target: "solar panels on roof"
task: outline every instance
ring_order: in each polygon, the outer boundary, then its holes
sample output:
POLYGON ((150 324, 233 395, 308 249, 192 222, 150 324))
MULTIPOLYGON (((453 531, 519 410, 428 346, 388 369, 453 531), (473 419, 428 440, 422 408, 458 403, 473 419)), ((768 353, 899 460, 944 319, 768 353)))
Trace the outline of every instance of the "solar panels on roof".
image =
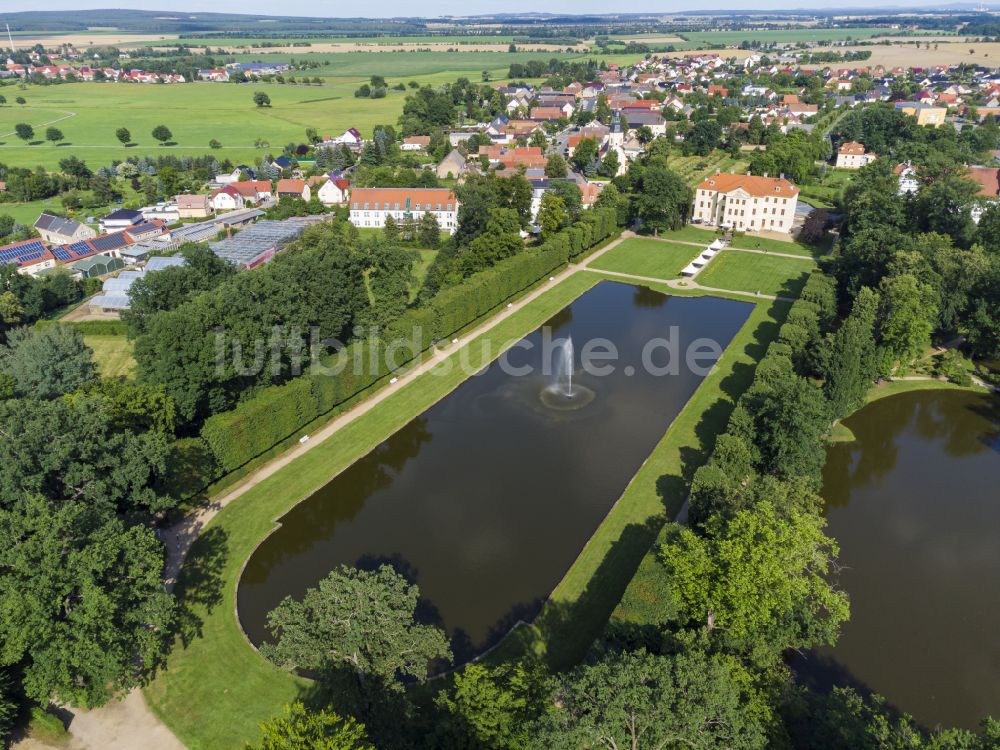
POLYGON ((93 238, 90 242, 94 249, 98 252, 112 250, 126 246, 128 242, 124 232, 121 232, 93 238))
POLYGON ((0 264, 15 263, 22 265, 28 262, 44 257, 46 250, 43 244, 38 239, 24 243, 20 243, 0 249, 0 264))

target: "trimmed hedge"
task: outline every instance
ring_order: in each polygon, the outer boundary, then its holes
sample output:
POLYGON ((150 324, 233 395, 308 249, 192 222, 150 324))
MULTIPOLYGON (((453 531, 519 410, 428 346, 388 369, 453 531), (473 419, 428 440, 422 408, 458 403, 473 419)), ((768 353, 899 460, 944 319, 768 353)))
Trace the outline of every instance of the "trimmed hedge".
POLYGON ((127 327, 123 321, 117 320, 97 320, 70 322, 59 320, 40 320, 35 323, 37 328, 43 328, 51 325, 60 324, 67 325, 73 327, 83 335, 106 335, 123 336, 127 335, 127 327))
POLYGON ((368 366, 355 368, 355 358, 367 364, 371 341, 355 342, 337 353, 321 356, 320 364, 335 371, 331 374, 310 374, 281 385, 261 389, 232 410, 214 415, 206 420, 201 433, 223 474, 233 471, 292 435, 307 424, 369 387, 390 372, 380 368, 386 361, 386 345, 392 341, 409 341, 409 346, 394 349, 394 366, 401 367, 431 346, 434 341, 448 338, 567 264, 568 260, 607 238, 618 229, 613 209, 589 210, 576 224, 535 248, 506 259, 440 292, 424 306, 407 310, 388 330, 384 339, 375 342, 380 367, 374 371, 368 366))

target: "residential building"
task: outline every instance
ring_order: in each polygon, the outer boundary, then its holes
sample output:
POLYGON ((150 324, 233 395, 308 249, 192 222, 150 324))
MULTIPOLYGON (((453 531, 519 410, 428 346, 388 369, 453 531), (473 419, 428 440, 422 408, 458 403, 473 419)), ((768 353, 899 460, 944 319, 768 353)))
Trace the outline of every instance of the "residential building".
POLYGON ((411 136, 404 139, 400 147, 401 151, 409 152, 427 150, 430 144, 430 136, 422 135, 415 136, 411 136))
POLYGON ((43 241, 50 244, 63 244, 91 238, 97 235, 95 230, 75 220, 42 212, 33 226, 43 241))
POLYGON ((946 122, 947 109, 943 107, 921 104, 923 103, 911 101, 912 102, 895 102, 895 109, 903 112, 904 114, 915 117, 918 125, 926 126, 938 127, 946 122))
POLYGON ((143 217, 141 211, 130 209, 119 209, 102 218, 99 225, 102 233, 110 233, 123 230, 135 225, 143 222, 143 217))
POLYGON ((175 201, 180 219, 197 218, 205 218, 211 215, 213 211, 210 197, 207 195, 187 194, 175 195, 175 201))
POLYGON ((227 211, 245 207, 244 199, 240 192, 231 185, 227 185, 214 192, 210 199, 211 208, 215 211, 227 211))
POLYGON ((466 165, 466 158, 457 149, 453 149, 437 166, 436 171, 437 177, 443 179, 452 178, 456 178, 464 172, 466 165))
POLYGON ((44 245, 41 240, 37 238, 0 246, 0 266, 11 264, 16 265, 18 272, 33 276, 44 270, 55 267, 56 263, 53 255, 44 245))
POLYGON ((332 148, 344 145, 356 150, 361 148, 363 144, 363 139, 359 131, 354 128, 350 128, 342 134, 336 137, 326 136, 319 146, 325 148, 332 148))
POLYGON ((332 174, 326 176, 325 180, 319 188, 317 194, 320 201, 324 206, 340 205, 348 202, 349 192, 349 180, 339 175, 335 176, 332 174))
POLYGON ((867 153, 863 144, 853 141, 843 143, 839 148, 836 161, 836 167, 848 169, 859 169, 876 159, 876 155, 871 153, 867 153))
POLYGON ((784 178, 720 173, 706 179, 696 187, 692 215, 693 222, 714 226, 731 227, 740 231, 765 231, 790 232, 793 225, 799 189, 784 178))
POLYGON ((358 227, 383 228, 387 216, 392 216, 398 223, 408 218, 418 222, 428 212, 434 214, 442 230, 452 234, 457 230, 458 201, 452 190, 439 188, 355 188, 351 190, 350 205, 350 222, 358 227))
POLYGON ((278 199, 285 198, 301 198, 302 200, 309 201, 311 197, 311 190, 308 184, 302 179, 282 179, 277 182, 276 193, 278 199))
POLYGON ((894 172, 898 177, 899 184, 898 193, 900 195, 917 193, 919 189, 916 170, 911 163, 907 162, 898 165, 894 168, 894 172))

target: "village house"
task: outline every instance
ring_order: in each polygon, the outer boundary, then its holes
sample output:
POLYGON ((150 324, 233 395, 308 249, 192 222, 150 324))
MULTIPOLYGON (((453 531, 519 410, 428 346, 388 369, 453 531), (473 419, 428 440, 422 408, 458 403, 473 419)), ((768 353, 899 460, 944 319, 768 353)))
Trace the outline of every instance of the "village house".
POLYGON ((871 153, 867 153, 863 144, 853 141, 849 141, 844 143, 839 147, 835 166, 839 168, 850 169, 860 169, 876 159, 876 155, 871 153))
POLYGON ((308 184, 302 179, 282 179, 278 181, 275 192, 278 199, 285 198, 301 198, 302 200, 309 201, 311 197, 311 190, 308 184))
POLYGON ((692 221, 712 226, 730 227, 739 231, 772 231, 788 233, 792 229, 796 208, 799 189, 784 178, 720 173, 706 179, 696 187, 692 215, 692 221))
POLYGON ((464 172, 466 167, 466 158, 457 149, 453 149, 436 167, 436 173, 438 178, 443 179, 456 178, 464 172))
POLYGON ((205 218, 211 215, 213 210, 210 198, 206 195, 190 194, 180 194, 174 197, 180 219, 199 218, 205 218))
POLYGON ((49 244, 64 244, 92 238, 97 234, 95 230, 75 220, 46 213, 42 213, 36 221, 33 226, 43 241, 49 244))
POLYGON ((348 128, 342 135, 334 137, 325 136, 323 140, 318 146, 320 148, 335 148, 344 145, 353 150, 360 150, 363 145, 363 139, 360 132, 354 128, 348 128))
POLYGON ((143 221, 142 213, 140 211, 131 209, 118 209, 100 220, 99 226, 102 233, 109 233, 124 230, 143 221))
POLYGON ((430 136, 422 135, 406 137, 400 146, 400 151, 410 152, 426 150, 429 148, 430 142, 430 136))
POLYGON ((56 263, 51 251, 46 248, 39 238, 32 239, 0 246, 0 265, 12 264, 17 266, 18 273, 34 276, 47 269, 55 267, 56 263))
POLYGON ((428 211, 436 217, 441 230, 453 234, 457 228, 458 202, 454 193, 448 189, 436 188, 355 188, 351 190, 349 222, 360 228, 383 228, 387 217, 392 216, 396 222, 402 222, 408 219, 418 222, 428 211))
POLYGON ((324 176, 323 181, 317 192, 318 199, 325 206, 341 205, 347 202, 349 197, 349 181, 341 175, 328 174, 324 176))

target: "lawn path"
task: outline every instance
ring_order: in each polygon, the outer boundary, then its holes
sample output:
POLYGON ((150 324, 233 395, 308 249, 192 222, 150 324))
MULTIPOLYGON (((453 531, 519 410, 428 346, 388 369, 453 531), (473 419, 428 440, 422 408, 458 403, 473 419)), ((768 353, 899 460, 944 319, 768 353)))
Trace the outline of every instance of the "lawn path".
MULTIPOLYGON (((723 289, 706 286, 689 279, 683 281, 675 279, 668 279, 644 276, 619 272, 583 267, 582 270, 629 279, 660 284, 665 284, 671 288, 681 291, 702 291, 727 295, 736 295, 753 299, 777 300, 779 301, 794 302, 796 298, 771 295, 739 290, 723 289)), ((790 256, 797 258, 801 256, 790 256)))
MULTIPOLYGON (((36 124, 32 123, 32 128, 39 128, 48 126, 71 118, 77 116, 77 113, 72 111, 55 109, 54 111, 61 111, 65 113, 61 116, 48 121, 36 124)), ((16 135, 16 130, 4 133, 0 133, 0 138, 16 135)), ((38 109, 44 109, 52 112, 54 108, 37 108, 29 106, 26 106, 22 108, 31 110, 38 109)))

